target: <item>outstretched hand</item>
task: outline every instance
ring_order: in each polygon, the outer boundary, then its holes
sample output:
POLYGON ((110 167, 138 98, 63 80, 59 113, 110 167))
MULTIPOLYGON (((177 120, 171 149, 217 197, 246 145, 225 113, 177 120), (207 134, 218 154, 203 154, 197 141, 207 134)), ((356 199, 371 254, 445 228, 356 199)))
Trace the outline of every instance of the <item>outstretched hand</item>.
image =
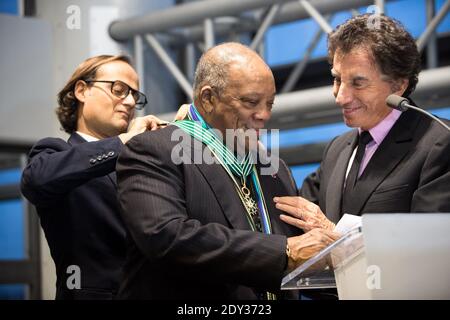
POLYGON ((279 216, 281 220, 289 224, 302 229, 306 232, 316 228, 326 229, 330 231, 334 230, 335 224, 328 220, 321 210, 319 206, 301 197, 289 196, 282 197, 275 197, 274 200, 277 209, 282 210, 290 215, 283 214, 279 216))
POLYGON ((157 130, 167 124, 167 122, 160 119, 155 116, 151 115, 146 115, 148 116, 138 117, 133 119, 130 123, 128 127, 128 131, 125 133, 119 135, 119 137, 124 144, 129 140, 136 135, 144 132, 148 130, 151 131, 157 130))
POLYGON ((186 116, 187 115, 189 110, 190 104, 185 104, 181 105, 174 119, 174 121, 181 120, 183 120, 186 116))

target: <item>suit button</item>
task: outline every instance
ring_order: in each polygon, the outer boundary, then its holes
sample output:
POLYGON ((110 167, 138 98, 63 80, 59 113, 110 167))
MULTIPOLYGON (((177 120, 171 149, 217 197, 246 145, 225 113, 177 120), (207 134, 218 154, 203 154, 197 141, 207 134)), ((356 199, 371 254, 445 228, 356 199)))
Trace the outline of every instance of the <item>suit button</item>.
POLYGON ((103 160, 102 156, 98 156, 97 159, 99 161, 103 160))
POLYGON ((107 155, 110 157, 114 156, 115 153, 112 151, 110 151, 107 155))
POLYGON ((95 164, 96 163, 96 159, 91 158, 90 161, 91 164, 95 164))
POLYGON ((108 157, 108 155, 107 154, 103 154, 102 157, 102 159, 107 159, 108 157))

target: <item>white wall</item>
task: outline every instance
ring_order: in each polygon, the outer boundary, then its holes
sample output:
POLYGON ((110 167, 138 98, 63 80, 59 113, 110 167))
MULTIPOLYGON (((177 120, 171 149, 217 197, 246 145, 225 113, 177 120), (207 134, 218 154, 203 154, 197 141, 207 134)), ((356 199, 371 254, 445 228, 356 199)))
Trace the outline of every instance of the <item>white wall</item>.
POLYGON ((52 65, 53 53, 51 49, 52 42, 51 27, 49 23, 40 20, 0 14, 0 66, 0 73, 2 77, 0 89, 0 140, 12 142, 23 142, 34 141, 43 136, 53 135, 58 127, 53 119, 55 104, 52 94, 53 84, 52 65))

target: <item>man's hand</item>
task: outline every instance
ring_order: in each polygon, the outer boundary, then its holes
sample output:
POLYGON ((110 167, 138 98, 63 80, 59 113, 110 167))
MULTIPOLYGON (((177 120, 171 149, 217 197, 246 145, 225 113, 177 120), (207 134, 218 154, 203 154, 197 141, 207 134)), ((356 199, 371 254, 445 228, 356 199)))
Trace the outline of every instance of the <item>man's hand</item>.
POLYGON ((329 220, 328 220, 321 210, 320 207, 309 201, 301 197, 287 196, 283 197, 275 197, 274 201, 276 204, 276 208, 290 214, 292 216, 284 215, 285 214, 280 215, 280 219, 285 222, 302 229, 306 232, 316 228, 326 229, 332 231, 336 225, 329 220))
POLYGON ((316 228, 300 236, 292 237, 288 238, 287 243, 289 250, 287 271, 290 272, 291 271, 315 255, 323 249, 335 241, 340 238, 340 234, 336 233, 323 229, 316 228))
POLYGON ((149 130, 151 131, 156 130, 163 126, 167 124, 167 122, 160 119, 152 115, 146 115, 148 116, 138 117, 133 119, 130 123, 128 127, 128 132, 118 135, 124 145, 128 140, 129 140, 136 135, 149 130))
POLYGON ((186 116, 187 115, 189 110, 190 104, 185 104, 181 105, 174 119, 174 121, 181 120, 183 120, 186 116))

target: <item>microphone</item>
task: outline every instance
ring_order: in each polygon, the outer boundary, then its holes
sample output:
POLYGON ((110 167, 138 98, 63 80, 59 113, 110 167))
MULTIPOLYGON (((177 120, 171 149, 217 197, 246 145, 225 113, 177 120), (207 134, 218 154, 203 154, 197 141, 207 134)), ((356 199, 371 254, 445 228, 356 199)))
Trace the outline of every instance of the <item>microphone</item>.
POLYGON ((436 121, 446 129, 450 132, 450 127, 445 124, 445 123, 435 116, 428 112, 422 109, 417 107, 410 104, 408 99, 394 94, 392 94, 387 97, 386 102, 387 105, 392 108, 401 111, 405 111, 408 109, 412 109, 421 113, 422 113, 436 121))
POLYGON ((392 94, 387 97, 386 102, 389 107, 396 109, 400 111, 406 111, 408 108, 409 100, 406 98, 393 94, 392 94))

